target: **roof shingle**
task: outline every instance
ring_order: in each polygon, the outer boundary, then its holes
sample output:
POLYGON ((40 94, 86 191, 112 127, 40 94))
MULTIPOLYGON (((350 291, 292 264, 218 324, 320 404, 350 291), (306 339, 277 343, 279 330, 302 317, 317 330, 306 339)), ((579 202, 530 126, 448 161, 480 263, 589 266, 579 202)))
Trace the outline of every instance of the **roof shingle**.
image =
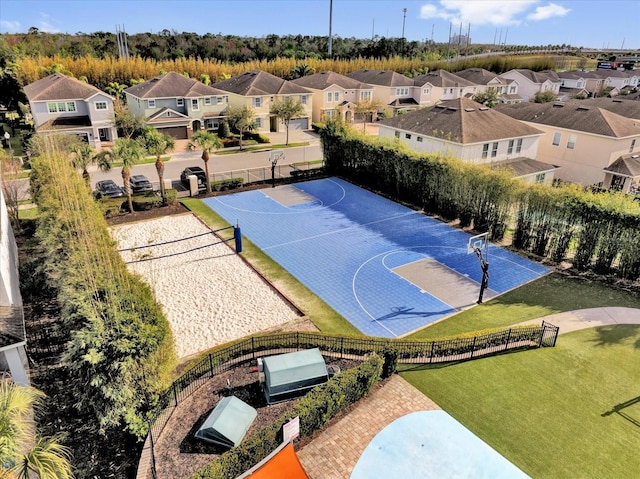
POLYGON ((309 94, 311 92, 302 86, 275 76, 269 73, 259 70, 252 70, 217 83, 212 86, 224 91, 246 96, 284 95, 299 94, 309 94))
POLYGON ((85 100, 94 95, 100 93, 108 95, 92 85, 59 73, 55 73, 50 75, 25 86, 24 90, 29 101, 75 100, 80 99, 85 100))
POLYGON ((206 85, 199 81, 186 77, 175 72, 170 72, 155 77, 143 83, 129 87, 124 91, 127 93, 138 98, 179 98, 217 96, 221 96, 226 95, 226 93, 206 85))

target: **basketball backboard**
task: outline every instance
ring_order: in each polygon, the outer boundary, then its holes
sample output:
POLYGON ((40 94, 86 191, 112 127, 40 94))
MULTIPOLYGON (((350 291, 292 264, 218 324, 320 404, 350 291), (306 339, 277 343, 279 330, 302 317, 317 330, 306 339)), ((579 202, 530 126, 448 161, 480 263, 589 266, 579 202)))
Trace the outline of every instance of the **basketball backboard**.
POLYGON ((483 233, 478 235, 470 237, 468 243, 467 253, 472 254, 479 250, 482 252, 486 253, 488 249, 488 233, 483 233))

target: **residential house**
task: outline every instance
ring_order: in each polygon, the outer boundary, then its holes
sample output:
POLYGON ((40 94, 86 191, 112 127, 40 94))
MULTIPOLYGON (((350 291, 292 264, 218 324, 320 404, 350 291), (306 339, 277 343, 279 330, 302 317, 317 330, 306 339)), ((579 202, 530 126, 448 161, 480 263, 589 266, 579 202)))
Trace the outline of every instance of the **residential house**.
POLYGON ((212 86, 223 91, 229 96, 229 104, 233 107, 249 106, 255 113, 255 124, 258 132, 276 132, 284 130, 284 123, 276 117, 270 114, 270 106, 277 101, 281 101, 286 97, 293 97, 301 102, 305 111, 303 115, 290 121, 289 130, 304 130, 309 129, 313 110, 313 99, 311 91, 298 84, 283 79, 263 71, 253 70, 217 83, 212 86))
POLYGON ((5 201, 3 191, 0 187, 0 372, 9 372, 15 383, 22 385, 29 385, 27 356, 25 351, 26 341, 23 306, 19 288, 18 265, 18 253, 16 243, 10 223, 7 207, 5 201))
POLYGON ((455 99, 467 96, 471 96, 480 91, 476 84, 445 70, 438 69, 416 77, 413 79, 418 95, 416 99, 420 105, 425 106, 433 105, 441 101, 455 99))
POLYGON ((588 97, 595 97, 600 96, 604 85, 604 80, 593 72, 577 70, 575 71, 567 71, 558 73, 561 83, 559 99, 566 100, 574 98, 586 91, 588 97))
POLYGON ((436 105, 392 118, 379 121, 379 137, 393 139, 405 144, 415 151, 454 157, 470 163, 508 169, 513 176, 528 182, 551 183, 557 167, 537 160, 538 144, 542 131, 467 98, 460 98, 453 100, 446 100, 436 105))
POLYGON ((144 118, 145 123, 176 139, 190 139, 194 132, 203 129, 217 133, 220 121, 224 117, 228 104, 228 96, 225 92, 174 72, 169 72, 142 83, 130 87, 124 90, 126 97, 127 107, 130 112, 144 118))
POLYGON ((415 110, 420 104, 416 97, 418 88, 414 86, 413 80, 403 75, 393 71, 378 70, 370 69, 361 69, 347 74, 348 77, 363 83, 373 85, 373 99, 378 101, 383 105, 385 110, 392 112, 394 115, 400 112, 415 110))
POLYGON ((603 82, 603 88, 606 90, 615 90, 617 95, 625 92, 629 93, 640 87, 640 71, 634 70, 594 70, 596 71, 590 72, 593 76, 602 80, 603 82))
POLYGON ((525 102, 533 99, 536 93, 549 91, 558 95, 560 91, 561 82, 557 73, 551 70, 547 70, 536 72, 525 69, 514 69, 500 75, 503 79, 514 80, 518 83, 518 92, 525 102))
MULTIPOLYGON (((606 109, 592 105, 593 100, 572 100, 567 102, 527 103, 515 105, 497 105, 496 110, 544 131, 538 150, 538 155, 541 160, 561 167, 557 176, 563 180, 588 185, 595 185, 628 192, 632 189, 632 184, 640 179, 633 176, 626 176, 610 169, 616 160, 629 154, 636 155, 640 152, 640 121, 627 118, 606 109)), ((639 158, 631 158, 625 163, 637 162, 639 158)))
POLYGON ((373 95, 374 86, 359 81, 331 71, 325 71, 293 80, 291 82, 312 91, 312 121, 317 122, 338 115, 347 123, 353 123, 355 106, 360 101, 371 99, 373 95))
POLYGON ((498 101, 504 103, 518 103, 523 101, 522 97, 518 94, 518 85, 517 81, 503 78, 489 71, 482 68, 471 68, 455 72, 456 76, 464 79, 472 83, 476 88, 475 94, 485 92, 488 90, 493 90, 496 92, 498 101))
POLYGON ((117 138, 117 133, 114 120, 113 98, 92 85, 59 73, 55 73, 25 86, 24 90, 29 102, 36 132, 43 134, 75 134, 98 150, 106 143, 111 142, 117 138))
POLYGON ((612 98, 604 97, 586 100, 584 105, 596 107, 605 109, 617 114, 640 122, 640 101, 626 99, 626 97, 619 96, 612 98))

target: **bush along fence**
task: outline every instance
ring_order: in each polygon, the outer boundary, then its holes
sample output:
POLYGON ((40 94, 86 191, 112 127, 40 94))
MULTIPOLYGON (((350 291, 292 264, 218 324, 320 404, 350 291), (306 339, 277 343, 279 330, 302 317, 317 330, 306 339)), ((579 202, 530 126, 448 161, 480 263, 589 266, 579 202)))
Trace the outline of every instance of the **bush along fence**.
POLYGON ((472 226, 477 232, 488 232, 492 241, 502 240, 508 228, 514 228, 512 246, 521 251, 534 254, 555 263, 568 260, 577 271, 588 271, 634 281, 640 278, 640 244, 637 240, 637 233, 640 229, 640 204, 628 195, 617 192, 592 192, 575 185, 552 186, 527 184, 511 178, 507 172, 492 170, 486 166, 469 164, 459 160, 414 152, 393 141, 371 138, 346 130, 340 124, 328 123, 321 131, 327 174, 338 175, 393 198, 416 206, 431 214, 436 214, 448 220, 459 220, 461 228, 472 226))
MULTIPOLYGON (((251 336, 219 348, 205 356, 172 384, 160 397, 155 412, 151 414, 149 442, 152 449, 154 439, 159 437, 175 409, 183 401, 211 378, 216 375, 232 369, 244 362, 264 356, 291 352, 318 347, 325 356, 348 359, 365 360, 376 354, 385 358, 384 365, 385 377, 395 371, 395 362, 424 364, 462 361, 484 357, 508 351, 555 346, 558 330, 556 326, 544 322, 540 325, 522 326, 475 335, 470 335, 435 341, 410 341, 399 339, 384 339, 361 337, 347 337, 308 332, 292 332, 251 336)), ((153 471, 153 453, 150 457, 153 471)))

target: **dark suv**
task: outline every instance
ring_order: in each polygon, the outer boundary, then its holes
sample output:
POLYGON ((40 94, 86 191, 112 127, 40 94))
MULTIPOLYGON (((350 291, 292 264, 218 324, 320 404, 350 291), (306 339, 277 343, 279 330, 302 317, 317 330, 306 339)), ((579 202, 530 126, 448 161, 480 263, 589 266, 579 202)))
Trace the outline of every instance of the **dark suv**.
POLYGON ((134 175, 130 177, 130 182, 131 192, 135 194, 137 193, 148 192, 153 191, 153 187, 151 183, 146 176, 142 175, 134 175))
POLYGON ((96 182, 96 190, 95 194, 96 198, 106 197, 109 198, 115 198, 124 196, 124 191, 112 180, 104 180, 96 182))
POLYGON ((180 177, 181 182, 188 190, 189 186, 189 181, 188 177, 194 174, 197 178, 198 186, 198 191, 206 191, 207 187, 206 186, 207 179, 205 171, 201 167, 195 166, 191 166, 193 167, 188 167, 183 170, 180 177))

